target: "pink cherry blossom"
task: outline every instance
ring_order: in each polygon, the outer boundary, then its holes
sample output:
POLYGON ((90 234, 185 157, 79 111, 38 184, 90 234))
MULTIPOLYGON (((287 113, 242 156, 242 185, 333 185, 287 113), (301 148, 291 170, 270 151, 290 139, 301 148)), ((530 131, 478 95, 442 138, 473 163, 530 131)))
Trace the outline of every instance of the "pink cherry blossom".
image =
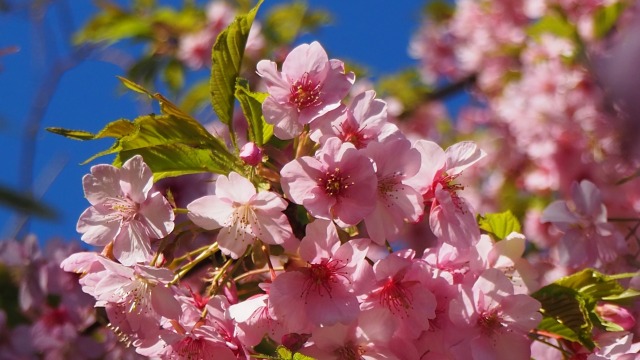
POLYGON ((429 219, 432 231, 443 241, 460 248, 468 248, 477 242, 480 235, 473 210, 466 200, 457 193, 465 187, 455 182, 457 177, 467 168, 486 156, 485 152, 478 148, 474 142, 462 142, 452 145, 445 151, 438 145, 432 142, 424 140, 419 140, 413 145, 422 154, 422 166, 418 172, 412 179, 408 179, 406 183, 422 193, 426 201, 431 201, 431 207, 429 219))
POLYGON ((344 64, 338 60, 329 60, 325 51, 317 41, 310 44, 302 44, 292 50, 287 56, 282 65, 282 72, 277 71, 277 63, 267 60, 262 60, 257 65, 257 72, 265 81, 269 95, 262 105, 265 120, 269 123, 274 125, 274 134, 281 139, 290 139, 300 134, 305 124, 309 124, 320 116, 339 107, 341 101, 347 94, 355 79, 354 73, 344 74, 344 64))
POLYGON ((626 249, 626 244, 621 234, 607 221, 607 210, 602 201, 600 192, 596 185, 586 179, 578 183, 574 183, 571 188, 571 199, 566 201, 559 200, 551 203, 544 211, 541 217, 541 222, 550 222, 565 233, 558 243, 558 254, 560 263, 573 268, 584 265, 588 266, 593 265, 598 261, 605 263, 612 261, 620 254, 624 253, 626 249))
POLYGON ((316 128, 310 135, 311 139, 323 145, 330 137, 337 137, 344 142, 350 142, 358 149, 365 148, 370 143, 383 141, 390 137, 401 137, 399 130, 397 126, 387 121, 387 104, 383 101, 379 99, 375 99, 375 92, 371 89, 358 94, 354 97, 349 105, 337 114, 333 114, 340 110, 335 110, 326 116, 328 121, 319 120, 319 124, 316 128))
POLYGON ((259 286, 267 292, 253 296, 241 302, 234 304, 229 307, 229 314, 236 324, 237 337, 247 346, 256 346, 266 334, 272 339, 281 339, 285 334, 285 328, 281 322, 273 318, 269 311, 270 306, 269 301, 268 290, 271 284, 267 283, 263 283, 259 286))
POLYGON ((335 219, 346 225, 355 225, 374 210, 376 203, 377 180, 371 161, 359 151, 350 143, 342 143, 338 138, 330 138, 314 157, 305 156, 294 160, 285 165, 281 171, 281 183, 284 191, 288 198, 294 202, 302 205, 315 217, 325 219, 335 219))
POLYGON ((83 212, 77 223, 77 231, 83 234, 82 240, 92 245, 104 246, 113 241, 113 254, 123 265, 132 265, 150 260, 152 254, 150 239, 158 239, 167 236, 174 229, 174 213, 169 203, 160 192, 152 190, 153 175, 141 156, 137 155, 125 162, 121 168, 104 164, 93 166, 90 173, 82 177, 85 196, 92 206, 83 212))
POLYGON ((420 153, 405 139, 391 139, 383 143, 377 142, 372 143, 364 151, 374 163, 378 181, 376 206, 373 212, 366 216, 364 220, 369 237, 375 242, 381 245, 387 240, 393 240, 405 222, 416 222, 420 220, 424 211, 424 207, 421 194, 414 188, 406 184, 406 180, 414 176, 420 167, 420 153))
POLYGON ((542 316, 538 311, 541 306, 539 302, 528 295, 520 294, 514 294, 513 286, 510 281, 503 273, 496 269, 488 269, 471 285, 467 284, 461 285, 459 297, 450 301, 449 316, 454 324, 466 333, 465 340, 454 346, 453 353, 460 359, 488 360, 492 359, 503 360, 530 359, 530 346, 531 340, 527 338, 527 333, 541 322, 542 316))
POLYGON ((426 283, 431 280, 431 275, 427 272, 425 267, 414 265, 413 252, 409 252, 406 257, 399 253, 394 253, 374 264, 374 270, 376 281, 376 288, 367 295, 360 306, 362 310, 380 309, 389 314, 390 319, 387 325, 403 338, 408 339, 415 339, 424 331, 429 328, 429 320, 435 318, 436 298, 426 287, 426 283))
MULTIPOLYGON (((136 265, 132 268, 127 267, 100 256, 96 255, 93 259, 83 258, 90 263, 82 263, 81 268, 91 268, 93 272, 85 274, 80 280, 83 290, 95 298, 97 307, 106 307, 107 313, 112 324, 133 338, 143 338, 155 335, 158 325, 163 318, 170 319, 177 319, 181 313, 180 306, 176 299, 173 288, 167 286, 174 276, 171 270, 164 268, 157 268, 141 265, 136 265)), ((72 267, 74 263, 64 263, 63 267, 68 269, 72 267)))
POLYGON ((222 228, 218 234, 217 241, 221 250, 234 258, 239 258, 253 242, 257 239, 269 244, 282 244, 290 240, 293 235, 288 221, 282 211, 286 209, 287 202, 274 192, 264 191, 257 192, 253 184, 249 180, 232 171, 228 176, 219 176, 216 181, 215 195, 209 195, 195 200, 188 205, 189 217, 195 224, 208 230, 212 230, 222 228))
POLYGON ((367 292, 370 288, 371 274, 371 267, 365 260, 369 239, 351 240, 341 246, 335 225, 329 221, 318 219, 308 225, 306 229, 307 235, 301 240, 299 252, 301 259, 307 262, 308 266, 285 272, 277 276, 270 288, 269 303, 274 317, 283 323, 288 331, 299 333, 308 332, 317 326, 330 326, 338 323, 347 324, 355 320, 360 312, 357 296, 367 292))
POLYGON ((387 326, 393 315, 374 310, 360 313, 357 320, 347 325, 337 324, 330 326, 317 328, 312 334, 313 346, 303 349, 303 353, 316 359, 330 359, 335 360, 352 359, 375 360, 379 359, 394 360, 419 358, 410 341, 402 340, 393 334, 393 330, 387 326))

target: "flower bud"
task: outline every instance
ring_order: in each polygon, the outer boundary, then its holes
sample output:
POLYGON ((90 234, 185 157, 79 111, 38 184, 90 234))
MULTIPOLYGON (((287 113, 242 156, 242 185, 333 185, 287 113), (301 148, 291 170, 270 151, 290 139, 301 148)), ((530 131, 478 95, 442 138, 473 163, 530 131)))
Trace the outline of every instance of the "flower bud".
POLYGON ((596 311, 601 318, 607 321, 617 324, 625 330, 631 330, 635 325, 635 319, 631 312, 625 308, 619 306, 614 304, 608 303, 603 303, 596 306, 596 311))
POLYGON ((249 142, 242 147, 239 155, 242 160, 247 164, 251 166, 256 166, 262 162, 262 151, 254 142, 249 142))

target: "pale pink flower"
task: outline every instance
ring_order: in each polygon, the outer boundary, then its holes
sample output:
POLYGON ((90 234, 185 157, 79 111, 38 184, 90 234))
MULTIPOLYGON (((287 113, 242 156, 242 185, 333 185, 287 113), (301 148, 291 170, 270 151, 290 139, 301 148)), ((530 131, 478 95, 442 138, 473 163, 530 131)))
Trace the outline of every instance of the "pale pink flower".
POLYGON ((474 212, 466 200, 457 193, 465 187, 455 182, 457 177, 467 168, 486 156, 485 152, 478 148, 474 142, 462 142, 452 145, 444 151, 440 146, 432 142, 424 140, 417 140, 413 146, 422 154, 422 167, 414 177, 406 181, 407 184, 420 191, 423 195, 425 200, 431 202, 431 207, 429 220, 433 233, 443 241, 460 248, 469 248, 478 241, 480 234, 474 212))
POLYGON ((267 335, 272 339, 279 339, 286 334, 285 328, 281 322, 271 316, 269 309, 269 299, 268 290, 271 284, 267 283, 263 283, 258 285, 267 292, 253 296, 229 307, 229 314, 236 324, 236 330, 238 338, 247 346, 251 347, 257 345, 267 335))
MULTIPOLYGON (((127 267, 100 256, 96 256, 91 262, 97 261, 101 267, 97 263, 90 266, 96 271, 84 275, 80 280, 83 290, 96 298, 96 307, 106 307, 111 323, 131 335, 141 338, 155 335, 162 318, 171 319, 178 319, 182 311, 172 288, 166 285, 174 278, 173 272, 165 268, 157 268, 141 265, 136 265, 132 268, 127 267)), ((64 264, 66 269, 73 264, 64 264)))
POLYGON ((325 51, 317 41, 310 44, 302 44, 292 50, 287 56, 282 65, 282 72, 277 71, 277 63, 267 60, 262 60, 257 65, 257 72, 265 81, 269 95, 262 105, 265 120, 269 123, 274 125, 274 134, 281 139, 290 139, 301 133, 304 124, 308 124, 322 115, 339 107, 341 101, 347 94, 355 79, 354 73, 345 74, 344 65, 341 61, 333 59, 329 60, 325 51))
POLYGON ((195 224, 208 230, 221 229, 217 236, 218 245, 223 252, 237 259, 245 252, 248 246, 258 239, 268 244, 283 244, 293 237, 290 225, 286 217, 282 212, 287 207, 287 203, 277 193, 266 191, 257 192, 253 184, 249 180, 232 171, 228 176, 219 176, 216 181, 215 195, 209 195, 195 200, 188 205, 189 217, 195 224))
POLYGON ((514 286, 515 292, 519 294, 528 294, 536 290, 539 286, 536 280, 538 274, 536 270, 523 256, 525 251, 526 241, 525 236, 516 232, 513 232, 505 238, 496 242, 488 235, 483 234, 474 248, 478 256, 472 257, 471 262, 472 271, 479 273, 489 268, 494 268, 502 271, 510 279, 514 286))
POLYGON ((351 143, 358 149, 362 149, 367 147, 369 143, 383 141, 388 138, 393 136, 400 137, 400 132, 397 126, 387 121, 387 104, 383 101, 379 99, 375 99, 375 93, 372 89, 357 94, 352 100, 348 107, 336 114, 339 110, 335 110, 331 113, 327 115, 329 121, 319 120, 319 124, 316 128, 310 135, 311 139, 323 145, 330 137, 337 137, 342 141, 351 143))
POLYGON ((459 297, 452 300, 449 306, 449 316, 452 322, 466 333, 465 339, 451 349, 458 359, 488 360, 492 359, 501 360, 530 360, 531 352, 530 347, 531 341, 527 336, 528 332, 537 326, 543 317, 539 312, 541 305, 538 301, 527 295, 514 293, 513 285, 503 273, 496 269, 488 269, 472 284, 461 285, 459 297))
POLYGON ((347 359, 375 360, 382 359, 388 360, 417 359, 418 355, 411 342, 394 337, 394 330, 385 325, 392 320, 392 315, 373 310, 360 313, 357 320, 347 325, 337 324, 315 329, 312 337, 313 345, 303 349, 303 353, 316 359, 340 360, 347 359), (400 352, 404 357, 396 355, 400 352))
POLYGON ((285 272, 277 276, 269 290, 269 303, 273 316, 283 323, 288 331, 300 333, 308 332, 319 326, 330 326, 338 323, 349 324, 358 317, 359 307, 357 296, 367 292, 370 288, 372 273, 371 267, 365 259, 369 239, 351 240, 341 246, 335 225, 329 221, 318 219, 306 226, 306 235, 301 242, 299 251, 301 259, 307 262, 308 266, 285 272))
POLYGON ((302 205, 315 217, 325 219, 335 219, 346 225, 355 225, 374 210, 376 203, 377 179, 371 161, 359 151, 350 143, 342 143, 338 138, 330 138, 315 157, 303 156, 288 163, 281 170, 281 182, 283 190, 289 199, 298 204, 302 205))
POLYGON ((381 245, 387 240, 395 240, 405 222, 416 222, 420 220, 424 212, 424 207, 421 194, 411 186, 406 184, 406 180, 414 176, 420 168, 421 154, 405 139, 391 139, 384 142, 373 142, 364 151, 374 163, 378 181, 376 206, 373 212, 368 215, 364 219, 368 235, 373 241, 381 245))
POLYGON ((633 342, 633 334, 625 332, 607 332, 597 335, 594 339, 599 347, 591 354, 586 357, 587 360, 637 360, 640 356, 640 342, 633 342))
POLYGON ((574 182, 571 188, 571 199, 566 201, 559 200, 551 203, 544 211, 541 217, 541 222, 550 222, 565 233, 557 244, 560 263, 570 267, 588 266, 593 265, 598 261, 605 263, 613 261, 619 255, 624 253, 626 249, 626 244, 623 237, 607 219, 607 209, 602 202, 600 190, 591 181, 584 180, 579 183, 574 182))
POLYGON ((159 191, 152 191, 153 175, 141 156, 137 155, 125 162, 121 168, 104 164, 93 166, 90 173, 83 177, 84 194, 92 206, 83 212, 77 223, 77 231, 83 234, 82 240, 92 245, 104 246, 113 241, 113 254, 123 265, 132 265, 150 260, 152 254, 150 239, 159 239, 168 235, 174 229, 174 213, 169 203, 159 191))

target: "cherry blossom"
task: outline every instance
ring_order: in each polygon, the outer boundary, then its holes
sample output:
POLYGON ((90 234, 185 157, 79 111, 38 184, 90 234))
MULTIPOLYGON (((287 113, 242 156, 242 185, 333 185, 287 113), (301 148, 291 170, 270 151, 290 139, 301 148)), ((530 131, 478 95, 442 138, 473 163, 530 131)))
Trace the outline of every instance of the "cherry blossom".
POLYGON ((393 240, 399 233, 402 226, 405 222, 416 222, 420 220, 424 211, 424 207, 421 194, 414 188, 406 184, 406 180, 414 176, 420 168, 420 153, 405 139, 392 139, 382 143, 378 142, 371 143, 364 152, 374 162, 377 179, 377 199, 376 206, 373 212, 366 216, 364 220, 369 237, 378 244, 382 245, 386 239, 393 240))
POLYGON ((541 221, 550 222, 560 229, 564 234, 558 244, 558 256, 561 263, 571 267, 576 267, 582 265, 594 265, 596 261, 609 262, 616 258, 616 256, 626 250, 626 245, 622 236, 607 220, 607 210, 601 199, 601 194, 596 185, 587 180, 583 180, 579 183, 574 183, 571 188, 571 199, 566 201, 558 200, 551 203, 544 211, 541 217, 541 221))
POLYGON ((286 196, 296 203, 304 206, 312 216, 324 219, 334 219, 348 225, 355 225, 374 210, 376 203, 377 180, 371 160, 357 150, 351 143, 342 143, 338 138, 330 138, 314 157, 306 156, 294 160, 285 165, 281 171, 281 183, 286 196))
POLYGON ((457 177, 466 169, 487 155, 472 142, 463 142, 452 145, 445 151, 438 145, 432 142, 424 140, 419 140, 413 145, 422 154, 422 166, 416 175, 405 182, 421 192, 426 200, 431 202, 431 207, 429 219, 432 231, 443 241, 461 248, 467 248, 478 242, 480 234, 473 211, 467 201, 457 193, 465 187, 455 182, 457 177))
POLYGON ((232 171, 228 176, 219 176, 216 181, 215 195, 209 195, 195 200, 188 205, 189 217, 195 224, 209 230, 222 228, 218 234, 217 241, 221 250, 236 259, 240 257, 251 244, 257 239, 269 244, 282 244, 289 241, 292 236, 290 225, 282 211, 286 209, 286 202, 275 193, 266 191, 257 192, 253 184, 249 180, 232 171))
POLYGON ((358 296, 370 289, 371 267, 365 260, 368 239, 353 240, 341 245, 335 225, 329 221, 318 219, 306 227, 307 235, 302 239, 299 250, 301 259, 307 262, 307 266, 288 271, 277 276, 270 288, 269 303, 273 316, 283 323, 288 331, 299 333, 308 332, 316 327, 333 325, 338 323, 347 324, 355 320, 359 312, 358 296))
POLYGON ((282 72, 277 71, 277 63, 267 60, 262 60, 257 65, 257 72, 265 81, 269 95, 262 105, 265 120, 269 123, 274 125, 274 134, 281 139, 290 139, 301 133, 304 125, 310 123, 322 115, 337 108, 356 79, 353 73, 345 74, 344 65, 340 60, 329 60, 325 51, 317 41, 310 44, 302 44, 292 50, 287 56, 282 65, 282 72))
POLYGON ((174 213, 169 203, 160 192, 152 190, 153 175, 141 156, 137 155, 125 162, 121 168, 104 164, 92 166, 90 174, 83 176, 83 184, 85 196, 92 206, 83 212, 77 223, 77 231, 83 234, 82 240, 92 245, 104 246, 113 241, 113 254, 122 264, 129 265, 150 260, 152 255, 150 239, 158 239, 167 236, 174 228, 174 213))
POLYGON ((388 138, 401 136, 398 127, 387 120, 387 106, 386 102, 379 99, 375 99, 375 92, 372 90, 367 90, 356 95, 352 100, 349 106, 343 109, 338 109, 326 115, 329 121, 323 121, 321 118, 317 127, 310 135, 311 139, 323 145, 330 137, 336 137, 345 142, 350 142, 358 149, 366 148, 369 143, 381 142, 388 138), (335 114, 338 110, 340 114, 335 114))
POLYGON ((510 281, 503 273, 496 269, 488 269, 471 285, 462 285, 459 297, 450 301, 449 316, 452 322, 466 332, 465 341, 454 346, 452 352, 456 354, 456 358, 465 359, 530 359, 530 340, 525 335, 538 324, 543 317, 538 311, 541 305, 538 301, 527 295, 521 294, 514 294, 513 286, 510 281))

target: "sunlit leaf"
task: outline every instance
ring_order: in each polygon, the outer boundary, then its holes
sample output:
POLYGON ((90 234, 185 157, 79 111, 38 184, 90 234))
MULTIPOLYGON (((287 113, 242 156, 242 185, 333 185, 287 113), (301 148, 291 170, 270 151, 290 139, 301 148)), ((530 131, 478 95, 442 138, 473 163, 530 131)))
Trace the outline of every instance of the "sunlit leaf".
POLYGON ((290 44, 299 36, 305 32, 315 30, 321 26, 329 24, 331 20, 331 16, 328 12, 321 10, 311 10, 305 2, 301 1, 295 1, 291 3, 281 4, 271 7, 264 21, 264 32, 270 43, 279 44, 290 44))
POLYGON ((521 232, 521 227, 518 220, 509 209, 507 211, 500 213, 489 213, 478 217, 478 223, 480 228, 490 234, 494 235, 497 240, 505 239, 511 232, 521 232))
POLYGON ((563 17, 555 13, 549 13, 528 27, 527 30, 528 35, 534 38, 539 39, 544 34, 550 34, 559 37, 571 39, 575 34, 576 28, 563 17))
POLYGON ((599 301, 611 299, 626 293, 625 298, 637 296, 639 292, 625 289, 616 279, 634 276, 633 274, 606 275, 591 269, 586 269, 577 273, 562 278, 536 291, 532 296, 541 302, 544 319, 537 329, 551 333, 572 341, 577 341, 591 350, 595 347, 592 338, 592 331, 594 324, 605 328, 614 328, 601 319, 595 311, 595 307, 599 301))
POLYGON ((273 133, 273 125, 266 123, 262 113, 262 104, 269 94, 261 93, 251 92, 247 81, 240 78, 236 85, 235 96, 239 101, 244 114, 248 122, 248 136, 249 140, 261 146, 267 142, 273 133))
POLYGON ((595 11, 593 15, 593 27, 594 35, 598 38, 602 38, 609 34, 609 33, 618 21, 620 16, 623 12, 627 6, 627 2, 615 2, 609 5, 604 6, 595 11))
MULTIPOLYGON (((113 165, 120 166, 128 159, 138 154, 142 156, 153 172, 156 180, 167 177, 203 172, 227 174, 231 171, 242 172, 243 167, 241 161, 234 155, 229 152, 223 142, 211 134, 199 123, 187 115, 170 102, 166 102, 162 108, 167 112, 162 115, 150 115, 142 116, 133 121, 121 119, 106 125, 104 129, 92 136, 88 136, 89 133, 62 129, 48 129, 52 132, 82 140, 87 140, 110 137, 116 139, 111 147, 89 158, 85 163, 93 160, 98 157, 111 154, 117 154, 113 165)), ((164 100, 163 96, 155 94, 154 97, 164 100)), ((134 85, 128 84, 137 89, 134 85)))
POLYGON ((211 102, 214 110, 221 122, 227 125, 231 128, 231 120, 233 115, 235 87, 236 79, 239 75, 246 44, 253 21, 262 1, 259 1, 256 5, 249 13, 237 16, 231 24, 223 31, 219 35, 213 47, 212 54, 212 67, 210 81, 211 102))
POLYGON ((537 329, 551 333, 571 341, 576 341, 590 349, 596 347, 591 338, 591 333, 593 325, 589 318, 589 312, 594 310, 588 308, 587 302, 576 290, 555 284, 551 284, 535 292, 532 296, 541 302, 541 312, 544 316, 542 322, 538 325, 537 329))

